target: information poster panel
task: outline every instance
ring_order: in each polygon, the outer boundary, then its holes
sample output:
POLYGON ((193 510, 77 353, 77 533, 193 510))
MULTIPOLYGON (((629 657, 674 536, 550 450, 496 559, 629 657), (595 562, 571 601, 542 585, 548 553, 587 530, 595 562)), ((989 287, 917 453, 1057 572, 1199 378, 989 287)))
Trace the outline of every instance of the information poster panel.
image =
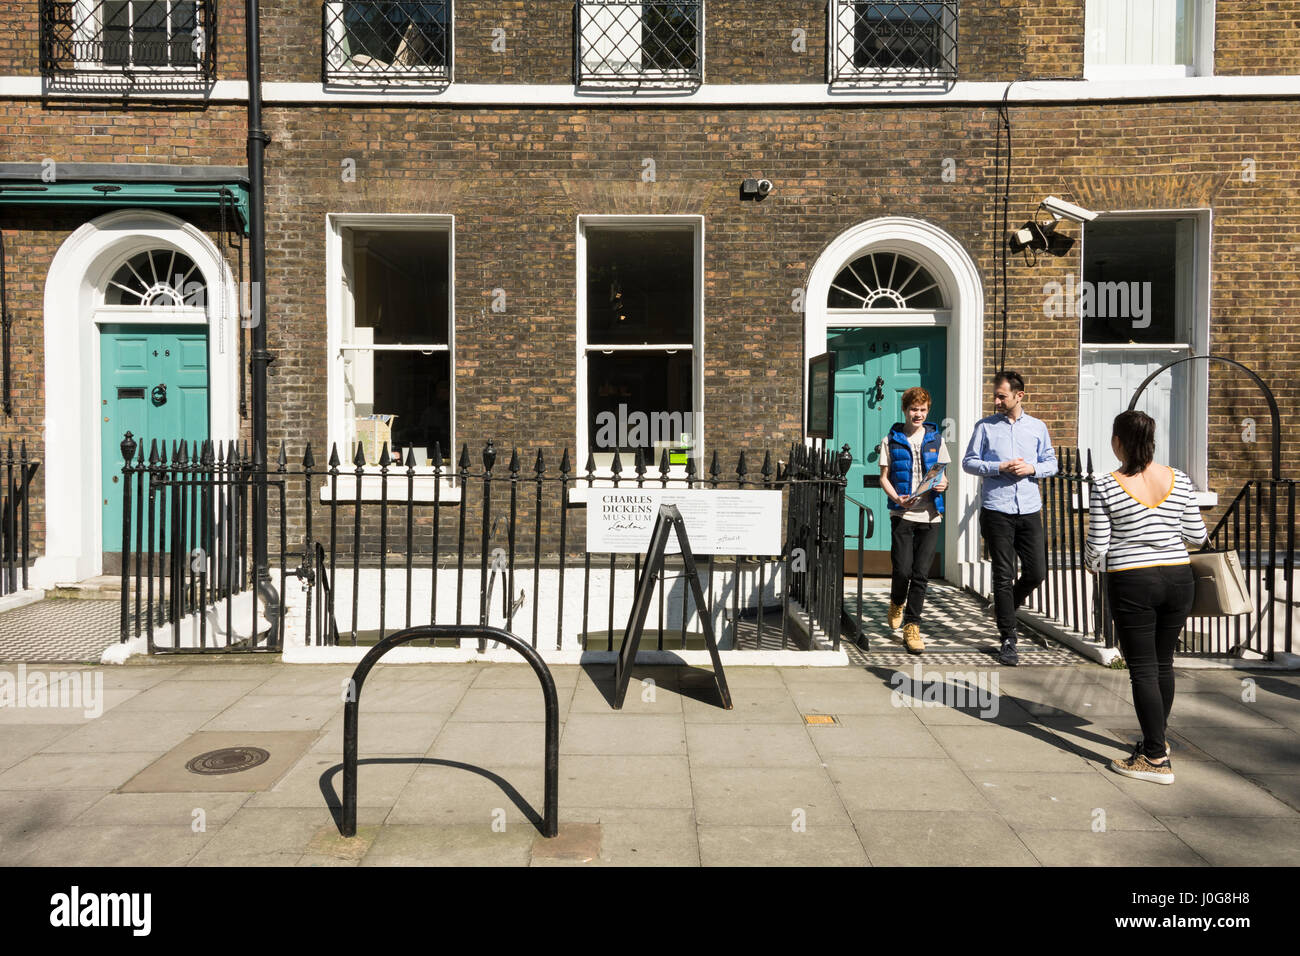
MULTIPOLYGON (((593 553, 646 553, 660 505, 675 505, 680 510, 694 554, 727 555, 779 555, 781 551, 781 519, 782 493, 777 490, 591 488, 588 494, 586 550, 593 553)), ((676 536, 669 536, 668 553, 679 553, 676 536)))
POLYGON ((835 352, 828 352, 810 359, 808 366, 809 399, 806 435, 813 438, 829 439, 833 438, 833 413, 835 365, 835 352))

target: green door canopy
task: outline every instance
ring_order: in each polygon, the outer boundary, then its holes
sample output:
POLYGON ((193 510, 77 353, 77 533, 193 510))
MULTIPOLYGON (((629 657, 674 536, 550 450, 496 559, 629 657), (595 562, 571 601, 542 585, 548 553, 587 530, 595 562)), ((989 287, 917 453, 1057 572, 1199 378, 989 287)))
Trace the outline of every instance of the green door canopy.
POLYGON ((249 197, 247 184, 240 182, 221 183, 201 180, 186 182, 136 182, 88 181, 41 183, 28 178, 23 181, 0 180, 0 206, 73 205, 93 210, 97 205, 105 210, 124 207, 175 208, 217 208, 223 200, 238 218, 240 231, 247 236, 249 217, 249 197))

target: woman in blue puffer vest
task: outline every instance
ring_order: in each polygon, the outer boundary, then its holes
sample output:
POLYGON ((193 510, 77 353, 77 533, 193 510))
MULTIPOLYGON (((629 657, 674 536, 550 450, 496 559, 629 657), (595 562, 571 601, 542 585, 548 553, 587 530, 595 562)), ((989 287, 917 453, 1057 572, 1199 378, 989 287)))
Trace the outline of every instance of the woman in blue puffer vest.
POLYGON ((929 491, 917 497, 912 492, 935 465, 946 466, 951 460, 938 426, 926 420, 931 406, 931 396, 925 388, 915 387, 905 391, 902 397, 904 421, 894 424, 879 446, 881 485, 888 499, 891 522, 891 554, 892 572, 889 623, 891 630, 903 627, 904 642, 909 652, 919 654, 925 649, 919 627, 931 565, 937 544, 944 510, 943 491, 949 486, 945 475, 929 491))

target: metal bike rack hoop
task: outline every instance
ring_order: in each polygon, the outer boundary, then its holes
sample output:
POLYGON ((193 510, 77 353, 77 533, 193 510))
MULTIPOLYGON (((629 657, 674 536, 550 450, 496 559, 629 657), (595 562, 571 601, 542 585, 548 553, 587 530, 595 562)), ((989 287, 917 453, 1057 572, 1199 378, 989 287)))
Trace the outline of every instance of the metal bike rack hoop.
POLYGON ((425 625, 406 629, 384 638, 371 649, 354 670, 344 711, 344 764, 341 835, 345 837, 355 836, 357 809, 358 743, 359 706, 362 686, 371 669, 388 652, 399 646, 419 639, 444 638, 499 641, 519 652, 532 667, 542 685, 545 707, 545 758, 543 836, 556 837, 558 830, 558 752, 559 730, 557 693, 552 675, 539 653, 528 643, 508 631, 491 626, 425 625))

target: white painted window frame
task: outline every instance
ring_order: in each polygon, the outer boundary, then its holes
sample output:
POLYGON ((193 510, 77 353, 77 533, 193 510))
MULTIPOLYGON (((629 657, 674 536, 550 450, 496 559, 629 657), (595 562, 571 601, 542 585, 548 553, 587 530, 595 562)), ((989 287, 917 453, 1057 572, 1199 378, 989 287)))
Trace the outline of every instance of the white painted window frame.
MULTIPOLYGON (((350 75, 349 83, 360 82, 368 86, 417 89, 428 86, 431 81, 448 85, 453 81, 450 65, 410 67, 405 69, 418 70, 425 76, 417 77, 391 77, 362 70, 349 69, 341 54, 344 26, 342 15, 343 0, 332 0, 326 5, 330 8, 326 28, 328 32, 329 46, 332 55, 328 64, 329 70, 350 75)), ((448 59, 454 62, 455 36, 455 7, 454 2, 448 7, 448 32, 447 49, 448 59)))
MULTIPOLYGON (((1107 211, 1104 215, 1107 220, 1121 218, 1134 220, 1191 219, 1195 222, 1194 251, 1190 284, 1193 291, 1193 311, 1190 343, 1168 343, 1170 349, 1190 347, 1190 355, 1209 355, 1211 342, 1210 314, 1213 226, 1211 208, 1187 208, 1107 211)), ((1187 428, 1187 440, 1190 444, 1189 477, 1198 493, 1198 503, 1203 506, 1217 504, 1217 496, 1208 485, 1208 362, 1188 362, 1189 392, 1186 411, 1190 419, 1187 428)), ((1079 368, 1082 373, 1085 352, 1094 348, 1121 350, 1127 347, 1122 343, 1090 344, 1083 341, 1083 319, 1079 316, 1079 368)), ((1085 226, 1082 232, 1078 282, 1082 282, 1087 231, 1085 226)), ((1144 343, 1131 346, 1134 350, 1154 351, 1165 347, 1165 343, 1144 343)), ((1078 434, 1082 435, 1085 412, 1080 382, 1078 434)))
MULTIPOLYGON (((1089 64, 1087 60, 1089 45, 1092 41, 1089 33, 1085 6, 1084 48, 1085 52, 1084 80, 1116 81, 1139 80, 1163 80, 1214 76, 1216 0, 1196 0, 1194 11, 1194 26, 1195 36, 1192 43, 1192 63, 1171 65, 1138 64, 1124 65, 1089 64)), ((1085 0, 1085 4, 1090 4, 1092 0, 1085 0)))
MULTIPOLYGON (((327 416, 327 457, 331 448, 339 447, 340 464, 338 499, 356 499, 355 472, 348 435, 345 381, 347 356, 364 350, 387 351, 415 350, 448 352, 450 361, 451 383, 449 398, 449 448, 443 449, 444 457, 456 460, 455 269, 455 215, 446 214, 384 214, 332 213, 326 214, 327 416), (445 231, 448 235, 448 325, 446 345, 420 346, 360 346, 345 340, 345 326, 352 313, 352 293, 345 280, 346 271, 343 258, 350 243, 345 242, 344 229, 395 231, 445 231)), ((434 496, 434 465, 415 466, 414 501, 432 501, 434 496)), ((363 466, 362 500, 379 500, 383 489, 378 464, 363 466)), ((407 478, 405 465, 390 466, 387 484, 389 497, 406 494, 407 478)), ((459 486, 443 477, 440 499, 447 502, 459 500, 459 486)), ((321 500, 329 500, 330 486, 328 480, 321 490, 321 500)))
MULTIPOLYGON (((705 223, 703 215, 616 215, 584 214, 577 217, 576 234, 576 372, 575 473, 579 478, 585 474, 590 438, 587 426, 587 353, 600 349, 588 343, 586 310, 587 264, 587 227, 616 228, 641 231, 651 229, 667 231, 685 231, 682 226, 689 226, 693 234, 694 268, 693 272, 694 336, 692 344, 692 442, 698 477, 705 475, 705 423, 703 403, 703 373, 705 321, 703 300, 705 223)), ((596 475, 607 480, 613 473, 598 453, 596 475)), ((622 460, 621 483, 633 476, 634 462, 622 460)), ((667 346, 657 344, 650 346, 619 346, 614 350, 663 349, 667 346)), ((670 465, 670 476, 685 478, 685 465, 670 465)), ((647 480, 660 473, 656 462, 648 464, 647 480)), ((580 487, 571 496, 573 500, 585 500, 580 487)))

